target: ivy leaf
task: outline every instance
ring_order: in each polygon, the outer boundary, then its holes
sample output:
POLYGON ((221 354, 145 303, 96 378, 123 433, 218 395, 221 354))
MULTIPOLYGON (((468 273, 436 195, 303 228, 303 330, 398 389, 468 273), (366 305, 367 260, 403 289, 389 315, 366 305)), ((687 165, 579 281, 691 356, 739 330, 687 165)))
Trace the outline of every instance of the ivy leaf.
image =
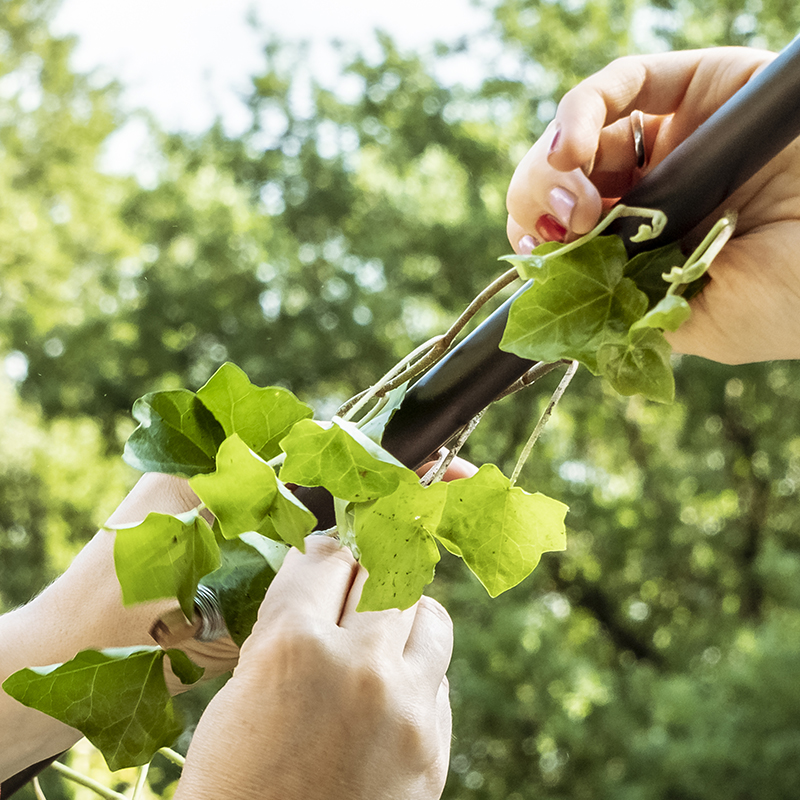
POLYGON ((360 427, 361 432, 377 444, 380 444, 385 429, 395 412, 400 406, 408 390, 409 382, 407 382, 390 391, 385 400, 385 404, 377 414, 371 419, 360 427))
POLYGON ((631 331, 627 341, 620 343, 610 343, 601 348, 597 355, 601 373, 619 393, 626 395, 641 394, 649 399, 665 403, 674 401, 675 383, 670 361, 672 349, 661 332, 653 328, 641 328, 631 331))
POLYGON ((518 487, 514 487, 495 465, 482 465, 473 477, 448 482, 446 502, 435 536, 452 552, 461 557, 493 597, 516 585, 528 575, 538 563, 543 552, 565 549, 566 543, 564 520, 568 506, 539 493, 531 494, 518 487))
POLYGON ((435 567, 441 557, 432 533, 438 526, 446 498, 447 484, 438 483, 426 488, 416 482, 400 484, 394 493, 370 503, 356 504, 355 509, 355 534, 361 562, 369 573, 358 607, 359 611, 411 607, 421 596, 425 587, 433 579, 435 567))
POLYGON ((649 327, 657 329, 674 331, 690 317, 691 311, 689 304, 684 298, 678 295, 666 295, 649 311, 639 320, 631 326, 631 331, 649 327))
POLYGON ((158 472, 189 477, 196 474, 213 471, 216 450, 225 437, 224 429, 195 394, 187 390, 175 390, 148 394, 136 401, 133 407, 133 416, 140 424, 126 442, 123 457, 127 463, 143 472, 158 472))
POLYGON ((205 672, 205 669, 196 664, 190 659, 186 653, 179 649, 171 649, 165 650, 166 654, 170 661, 170 666, 172 671, 179 679, 183 685, 191 685, 200 680, 205 672))
POLYGON ((633 257, 624 267, 624 275, 634 281, 639 289, 647 295, 649 307, 655 306, 664 296, 667 286, 662 275, 670 272, 673 267, 681 265, 686 261, 679 244, 674 243, 653 250, 640 253, 633 257))
POLYGON ((323 486, 336 497, 352 502, 364 502, 388 495, 396 490, 401 481, 416 482, 417 476, 348 422, 336 420, 332 423, 304 420, 297 423, 281 444, 287 456, 281 471, 281 480, 305 486, 323 486))
POLYGON ((255 533, 239 538, 220 542, 222 562, 218 569, 202 578, 201 584, 214 589, 229 633, 234 642, 240 646, 249 635, 256 620, 259 609, 268 588, 289 548, 255 533), (249 543, 254 539, 261 540, 258 545, 249 543), (269 551, 269 559, 264 553, 269 551))
POLYGON ((190 480, 190 486, 214 515, 219 524, 222 535, 227 539, 233 539, 243 533, 253 531, 304 549, 304 539, 316 524, 316 517, 297 500, 277 478, 273 469, 249 448, 235 433, 223 442, 217 454, 215 472, 207 475, 198 475, 190 480))
POLYGON ((317 517, 278 479, 277 484, 277 492, 269 509, 268 514, 258 532, 271 539, 285 542, 304 552, 305 548, 304 540, 314 529, 317 524, 317 517))
POLYGON ((598 374, 597 351, 606 342, 625 335, 631 325, 643 315, 647 308, 647 298, 630 279, 623 277, 623 268, 628 258, 620 237, 608 236, 594 239, 577 249, 549 259, 547 279, 535 284, 517 298, 512 305, 500 348, 530 360, 552 361, 571 359, 581 361, 593 374, 598 374))
POLYGON ((218 568, 220 563, 219 549, 210 525, 194 510, 179 516, 156 513, 150 513, 141 524, 134 527, 117 529, 114 548, 115 567, 122 591, 123 603, 129 605, 158 599, 176 597, 186 618, 192 619, 195 593, 200 578, 218 568))
POLYGON ((236 434, 265 461, 280 453, 279 442, 297 421, 311 417, 313 413, 311 408, 299 400, 287 389, 280 387, 259 387, 252 384, 245 373, 237 366, 230 362, 222 365, 203 387, 197 392, 197 396, 221 424, 227 437, 236 434))
MULTIPOLYGON (((140 647, 102 651, 83 651, 64 664, 22 669, 10 676, 3 684, 5 692, 24 705, 38 710, 80 731, 103 755, 111 770, 147 764, 160 747, 172 745, 182 731, 182 725, 177 717, 164 679, 163 660, 166 654, 161 648, 140 647)), ((172 660, 173 669, 181 670, 181 661, 172 660)))

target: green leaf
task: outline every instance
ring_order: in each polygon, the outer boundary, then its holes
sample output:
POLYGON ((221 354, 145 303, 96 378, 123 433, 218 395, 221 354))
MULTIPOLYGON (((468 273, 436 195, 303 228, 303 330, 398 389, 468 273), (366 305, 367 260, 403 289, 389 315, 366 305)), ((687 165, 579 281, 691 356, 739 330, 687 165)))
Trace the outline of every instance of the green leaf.
POLYGON ((219 549, 210 526, 195 510, 179 517, 156 513, 150 513, 142 523, 134 527, 117 530, 114 548, 115 565, 125 606, 165 598, 176 597, 186 618, 192 619, 195 593, 200 578, 216 569, 220 563, 219 549))
POLYGON ((317 518, 282 482, 278 480, 277 485, 278 491, 274 497, 265 519, 258 532, 272 539, 285 542, 305 552, 305 538, 313 531, 317 524, 317 518))
POLYGON ((689 304, 684 298, 678 295, 666 295, 649 311, 638 321, 631 326, 631 331, 646 328, 651 328, 674 331, 690 317, 691 311, 689 304))
POLYGON ((169 659, 172 672, 176 675, 183 685, 190 685, 195 683, 200 680, 205 672, 205 669, 196 664, 190 659, 186 653, 178 649, 167 649, 166 654, 169 659))
POLYGON ((394 493, 370 503, 356 504, 355 509, 356 543, 360 552, 360 561, 369 573, 358 607, 358 611, 394 608, 405 609, 414 604, 434 577, 435 566, 441 557, 432 533, 438 526, 446 498, 447 484, 438 483, 426 488, 416 483, 401 483, 394 493))
POLYGON ((217 454, 217 470, 212 474, 196 476, 190 480, 190 485, 218 521, 222 535, 227 539, 233 539, 243 533, 254 531, 304 549, 304 539, 316 525, 316 517, 296 499, 277 478, 271 467, 253 452, 235 433, 223 442, 217 454))
POLYGON ((553 256, 548 262, 548 277, 544 282, 535 284, 517 298, 511 306, 509 318, 500 347, 521 357, 533 360, 550 361, 573 359, 580 361, 594 374, 598 374, 597 351, 606 342, 625 335, 631 325, 646 312, 647 299, 631 280, 623 277, 623 268, 627 258, 622 241, 616 236, 595 238, 581 247, 562 256, 553 256))
POLYGON ((390 391, 384 400, 385 401, 376 415, 363 424, 359 425, 361 432, 377 444, 380 444, 385 429, 395 412, 400 407, 408 389, 409 383, 407 382, 390 391))
POLYGON ((308 486, 323 486, 336 497, 352 502, 363 502, 392 494, 401 482, 416 482, 418 477, 351 424, 338 420, 331 423, 303 420, 296 424, 281 444, 287 456, 281 471, 281 479, 285 482, 308 486))
POLYGON ((222 560, 221 566, 201 580, 202 584, 215 590, 226 625, 232 639, 240 646, 249 635, 257 618, 258 611, 268 588, 289 547, 281 545, 258 534, 252 533, 244 537, 220 542, 222 560), (264 554, 264 547, 271 549, 269 559, 264 554), (254 539, 262 540, 258 545, 249 543, 254 539))
POLYGON ((620 343, 610 343, 602 348, 597 355, 601 373, 617 391, 624 395, 631 395, 639 393, 651 400, 667 403, 674 401, 675 384, 670 360, 671 356, 671 348, 661 332, 653 328, 640 328, 632 331, 626 342, 620 343))
POLYGON ((568 506, 539 493, 531 494, 518 487, 513 487, 496 466, 489 464, 481 467, 476 475, 469 478, 452 481, 447 485, 447 497, 441 520, 435 535, 452 552, 461 557, 493 597, 516 585, 528 575, 538 563, 543 552, 565 549, 566 543, 564 520, 568 506))
POLYGON ((671 244, 653 250, 639 253, 626 263, 623 274, 634 281, 639 289, 647 295, 649 307, 653 307, 663 298, 668 287, 662 276, 665 273, 669 273, 674 266, 682 265, 686 261, 679 244, 671 244))
POLYGON ((176 715, 164 678, 163 661, 166 652, 158 648, 140 647, 102 651, 85 650, 65 664, 23 669, 10 676, 3 684, 5 692, 24 705, 36 709, 82 732, 92 744, 100 750, 111 770, 147 764, 160 747, 172 745, 183 729, 176 715))
POLYGON ((299 400, 287 389, 280 387, 258 387, 252 384, 245 373, 231 362, 222 365, 203 387, 197 392, 197 396, 221 424, 227 437, 236 434, 255 452, 266 461, 280 453, 279 442, 297 421, 311 417, 314 411, 299 400))
POLYGON ((225 437, 224 429, 195 394, 187 390, 175 390, 148 394, 136 401, 133 407, 133 416, 140 424, 127 440, 123 457, 128 464, 144 472, 158 472, 188 477, 213 470, 216 450, 225 437))

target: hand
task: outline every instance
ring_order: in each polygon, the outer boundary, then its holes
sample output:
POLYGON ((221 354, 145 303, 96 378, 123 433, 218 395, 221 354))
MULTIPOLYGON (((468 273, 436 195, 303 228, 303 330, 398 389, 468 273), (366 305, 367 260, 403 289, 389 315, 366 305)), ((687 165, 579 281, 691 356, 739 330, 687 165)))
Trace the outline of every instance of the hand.
MULTIPOLYGON (((619 59, 566 93, 546 134, 533 146, 515 171, 508 193, 508 236, 516 252, 524 252, 542 241, 574 238, 595 226, 604 207, 609 207, 775 56, 771 53, 744 48, 720 48, 619 59), (643 168, 638 168, 629 116, 637 108, 645 113, 644 141, 647 160, 643 168)), ((800 143, 798 139, 730 197, 725 207, 739 213, 736 233, 711 266, 709 284, 691 303, 693 315, 677 332, 666 335, 675 350, 731 364, 800 357, 800 264, 796 255, 800 248, 800 143)))
POLYGON ((268 591, 252 634, 242 647, 240 662, 231 679, 207 707, 192 741, 175 800, 275 798, 282 800, 418 800, 440 797, 447 771, 451 726, 446 670, 452 650, 452 625, 441 605, 424 596, 417 605, 405 611, 355 612, 366 575, 347 550, 327 538, 311 536, 307 540, 305 555, 292 549, 268 591))

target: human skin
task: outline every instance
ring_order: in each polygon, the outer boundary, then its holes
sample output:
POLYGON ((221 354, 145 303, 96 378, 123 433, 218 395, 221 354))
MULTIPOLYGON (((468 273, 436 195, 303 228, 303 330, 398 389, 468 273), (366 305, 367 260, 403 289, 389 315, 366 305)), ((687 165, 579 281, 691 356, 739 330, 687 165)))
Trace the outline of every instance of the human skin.
MULTIPOLYGON (((563 98, 552 123, 519 164, 510 183, 507 199, 509 240, 517 253, 529 252, 532 245, 545 240, 573 239, 593 228, 602 213, 658 163, 754 75, 774 58, 774 53, 746 48, 720 48, 621 58, 573 88, 563 98), (629 115, 636 109, 644 112, 644 137, 647 162, 638 169, 629 115)), ((738 212, 736 232, 710 267, 708 285, 691 301, 692 317, 675 332, 666 334, 674 350, 730 364, 800 357, 800 262, 796 255, 800 246, 800 141, 795 141, 732 195, 723 207, 738 212)))
POLYGON ((405 611, 357 612, 356 607, 367 573, 357 565, 348 551, 327 538, 313 537, 306 541, 306 554, 291 551, 269 589, 252 634, 243 645, 239 667, 206 709, 193 738, 175 800, 256 800, 334 800, 341 797, 350 800, 426 800, 440 797, 447 772, 451 727, 446 670, 452 650, 452 623, 443 608, 427 596, 405 611))

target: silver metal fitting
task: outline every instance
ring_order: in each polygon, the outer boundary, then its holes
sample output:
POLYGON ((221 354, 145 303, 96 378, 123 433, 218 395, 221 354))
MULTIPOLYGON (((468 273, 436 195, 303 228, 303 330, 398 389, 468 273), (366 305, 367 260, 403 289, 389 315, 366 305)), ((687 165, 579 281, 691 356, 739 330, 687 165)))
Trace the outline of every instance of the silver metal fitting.
POLYGON ((200 626, 194 638, 202 642, 210 642, 229 635, 222 612, 219 600, 215 591, 205 585, 198 585, 194 603, 195 609, 200 620, 200 626))

